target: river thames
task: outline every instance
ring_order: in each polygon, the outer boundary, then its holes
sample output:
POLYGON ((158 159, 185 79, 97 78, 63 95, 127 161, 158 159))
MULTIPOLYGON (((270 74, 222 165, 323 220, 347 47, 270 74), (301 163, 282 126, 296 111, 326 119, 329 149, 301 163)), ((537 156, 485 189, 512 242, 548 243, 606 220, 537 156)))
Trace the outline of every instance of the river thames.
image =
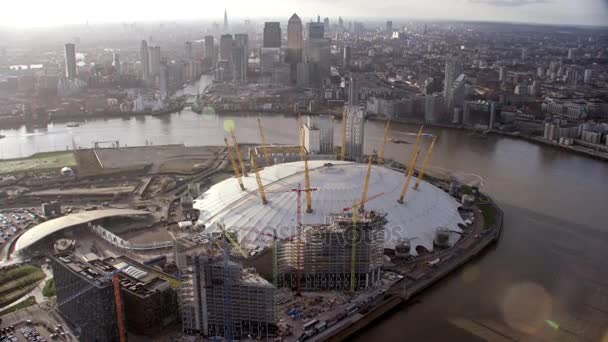
MULTIPOLYGON (((517 340, 536 337, 546 340, 579 340, 600 341, 608 331, 608 201, 608 164, 561 150, 504 137, 491 136, 486 139, 480 139, 458 130, 429 128, 425 132, 438 135, 438 141, 430 161, 433 168, 453 170, 457 174, 477 175, 483 179, 483 190, 492 196, 505 211, 505 223, 502 236, 496 246, 422 295, 419 303, 388 316, 358 336, 358 340, 475 340, 517 340)), ((13 158, 31 155, 36 152, 71 149, 74 145, 89 148, 94 141, 119 140, 121 146, 153 144, 222 145, 225 134, 224 125, 226 120, 233 120, 238 140, 243 143, 260 143, 256 114, 226 115, 198 114, 186 109, 180 113, 157 117, 94 119, 81 122, 79 127, 68 128, 65 123, 54 123, 45 128, 20 128, 0 131, 6 138, 0 140, 0 158, 13 158)), ((269 143, 297 143, 296 117, 280 115, 263 115, 264 132, 269 143)), ((365 128, 365 153, 380 147, 385 124, 381 122, 367 122, 365 128)), ((405 161, 413 145, 388 143, 385 154, 387 158, 405 161)), ((390 137, 411 141, 418 125, 391 124, 390 137)), ((340 121, 334 130, 336 145, 340 140, 340 121)), ((196 84, 185 91, 192 93, 205 84, 196 84)), ((430 142, 425 138, 424 144, 427 148, 430 142)))

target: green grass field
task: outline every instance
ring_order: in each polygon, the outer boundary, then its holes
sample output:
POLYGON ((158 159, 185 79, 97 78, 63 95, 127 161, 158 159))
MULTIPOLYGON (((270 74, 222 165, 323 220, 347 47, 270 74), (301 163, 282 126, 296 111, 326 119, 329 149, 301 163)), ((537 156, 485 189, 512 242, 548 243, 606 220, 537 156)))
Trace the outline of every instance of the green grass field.
POLYGON ((48 153, 39 153, 27 158, 13 159, 0 160, 0 174, 28 171, 37 171, 59 169, 66 166, 69 167, 73 167, 77 166, 77 162, 73 152, 50 152, 48 153))
POLYGON ((25 300, 5 310, 1 311, 0 312, 0 317, 13 312, 23 309, 36 304, 36 302, 35 297, 31 296, 32 297, 29 297, 25 300))
POLYGON ((56 295, 56 292, 54 278, 50 278, 45 284, 42 291, 44 297, 52 297, 56 295))
POLYGON ((45 277, 45 275, 40 268, 29 265, 18 267, 0 271, 0 307, 3 307, 17 300, 35 288, 45 277))

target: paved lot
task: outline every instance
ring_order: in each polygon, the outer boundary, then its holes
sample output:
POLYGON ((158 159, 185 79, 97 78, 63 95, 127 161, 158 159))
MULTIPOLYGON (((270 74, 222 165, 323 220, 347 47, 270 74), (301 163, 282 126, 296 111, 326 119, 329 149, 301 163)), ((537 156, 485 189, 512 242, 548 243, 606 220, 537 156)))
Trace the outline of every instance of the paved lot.
POLYGON ((191 158, 214 159, 217 152, 223 150, 223 148, 215 147, 189 147, 182 145, 167 145, 165 146, 150 146, 134 147, 115 149, 96 149, 95 152, 102 164, 103 168, 123 168, 132 167, 135 165, 159 165, 170 159, 191 158))
POLYGON ((37 341, 43 342, 55 340, 58 341, 76 341, 76 339, 67 327, 65 323, 57 313, 51 309, 49 304, 38 304, 4 316, 3 315, 1 328, 6 328, 10 326, 14 326, 14 330, 3 335, 6 336, 12 334, 18 341, 29 342, 28 337, 40 336, 37 341), (52 335, 58 333, 54 340, 52 335), (62 327, 57 329, 58 324, 62 327), (64 333, 63 337, 60 332, 64 333))

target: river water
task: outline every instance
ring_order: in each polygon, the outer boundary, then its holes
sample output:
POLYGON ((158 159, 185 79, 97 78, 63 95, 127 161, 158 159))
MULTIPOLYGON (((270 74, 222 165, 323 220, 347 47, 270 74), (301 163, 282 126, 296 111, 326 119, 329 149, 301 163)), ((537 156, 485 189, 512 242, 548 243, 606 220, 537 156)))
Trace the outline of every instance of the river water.
MULTIPOLYGON (((430 161, 431 166, 479 175, 483 180, 483 190, 495 198, 505 212, 504 232, 497 246, 420 297, 421 303, 404 309, 375 324, 356 338, 362 341, 377 339, 384 341, 412 339, 416 341, 479 340, 505 340, 506 336, 518 338, 533 336, 546 340, 560 340, 564 339, 602 341, 601 337, 608 332, 608 164, 559 150, 509 138, 492 136, 485 140, 469 136, 463 131, 430 128, 424 131, 438 135, 438 141, 430 161)), ((224 127, 227 121, 233 121, 239 142, 260 142, 255 114, 230 115, 196 114, 187 109, 180 113, 159 117, 96 119, 87 121, 74 128, 58 123, 35 129, 0 130, 7 137, 0 140, 0 158, 26 156, 39 151, 62 150, 75 146, 90 147, 94 141, 119 140, 121 145, 132 145, 184 143, 188 145, 221 145, 226 134, 224 127)), ((296 120, 293 116, 263 115, 264 130, 268 143, 297 143, 296 120)), ((366 153, 380 146, 383 132, 383 122, 368 122, 365 127, 366 153)), ((387 144, 385 156, 405 162, 412 145, 387 144)), ((417 130, 416 126, 391 124, 390 137, 413 141, 411 133, 417 130)), ((203 78, 201 83, 189 87, 185 92, 192 93, 203 87, 209 79, 203 78)), ((341 141, 338 121, 335 130, 337 144, 341 141)))

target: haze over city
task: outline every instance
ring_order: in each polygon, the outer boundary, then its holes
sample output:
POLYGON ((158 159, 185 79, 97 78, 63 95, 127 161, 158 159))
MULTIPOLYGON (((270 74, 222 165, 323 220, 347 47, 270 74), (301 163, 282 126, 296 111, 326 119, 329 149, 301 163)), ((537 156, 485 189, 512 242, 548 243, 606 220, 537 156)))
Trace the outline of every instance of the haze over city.
POLYGON ((42 0, 30 0, 26 1, 3 1, 0 17, 0 26, 18 27, 23 29, 71 24, 120 22, 192 20, 199 19, 221 19, 221 13, 227 8, 232 19, 280 18, 285 17, 296 11, 306 21, 320 13, 327 15, 349 17, 361 19, 368 18, 419 19, 542 23, 569 25, 606 25, 608 21, 608 1, 604 0, 428 0, 391 0, 380 3, 366 0, 313 0, 309 1, 279 0, 250 1, 244 0, 222 1, 176 0, 172 2, 107 0, 97 5, 92 5, 89 1, 61 0, 50 1, 42 0))
POLYGON ((608 210, 608 0, 343 0, 279 1, 26 0, 5 2, 0 6, 0 342, 277 341, 589 341, 608 342, 608 210))

